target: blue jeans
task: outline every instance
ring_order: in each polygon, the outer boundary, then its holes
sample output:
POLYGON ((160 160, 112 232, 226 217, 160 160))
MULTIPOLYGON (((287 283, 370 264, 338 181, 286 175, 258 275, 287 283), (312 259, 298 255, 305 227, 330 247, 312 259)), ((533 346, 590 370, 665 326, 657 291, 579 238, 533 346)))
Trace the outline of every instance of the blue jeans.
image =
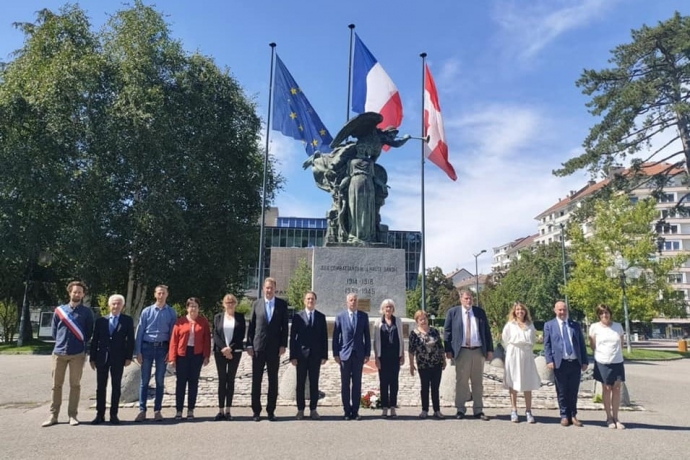
POLYGON ((162 407, 162 402, 164 391, 164 380, 166 369, 165 359, 168 352, 168 346, 154 346, 148 342, 142 342, 141 352, 143 361, 141 368, 141 382, 139 394, 139 407, 140 411, 146 411, 147 405, 148 386, 151 378, 153 364, 155 363, 155 383, 156 387, 155 390, 154 411, 160 411, 162 407))

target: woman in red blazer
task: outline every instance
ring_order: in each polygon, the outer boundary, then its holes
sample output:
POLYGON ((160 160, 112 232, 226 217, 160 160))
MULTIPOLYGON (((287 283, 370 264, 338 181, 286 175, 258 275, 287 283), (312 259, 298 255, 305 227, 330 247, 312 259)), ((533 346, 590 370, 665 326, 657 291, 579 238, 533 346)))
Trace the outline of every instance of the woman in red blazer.
POLYGON ((169 361, 176 369, 176 420, 182 420, 185 391, 189 385, 187 420, 194 420, 194 412, 198 390, 199 379, 202 366, 208 365, 211 351, 211 335, 209 322, 204 317, 199 315, 200 304, 198 298, 192 297, 186 301, 187 315, 179 318, 174 326, 169 346, 169 361))

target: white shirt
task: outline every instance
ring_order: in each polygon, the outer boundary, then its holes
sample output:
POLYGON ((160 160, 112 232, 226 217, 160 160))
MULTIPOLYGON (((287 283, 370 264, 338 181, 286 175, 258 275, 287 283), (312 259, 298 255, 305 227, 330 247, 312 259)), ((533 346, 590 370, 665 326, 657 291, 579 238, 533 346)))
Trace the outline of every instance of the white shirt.
POLYGON ((564 359, 568 360, 577 359, 577 355, 575 353, 575 346, 573 340, 573 331, 569 326, 566 320, 557 319, 558 323, 559 331, 561 334, 563 347, 562 351, 564 359), (571 347, 573 353, 569 355, 566 352, 566 338, 562 335, 563 329, 563 323, 565 323, 567 332, 569 337, 568 337, 571 347))
POLYGON ((462 346, 466 348, 466 340, 467 340, 465 336, 467 316, 469 311, 471 331, 470 338, 470 347, 480 347, 482 344, 478 329, 477 321, 473 313, 472 306, 468 311, 464 306, 461 307, 463 326, 463 333, 462 346))
POLYGON ((304 310, 307 316, 307 324, 308 326, 312 325, 315 320, 314 313, 315 315, 315 310, 310 310, 306 308, 304 310))
POLYGON ((190 332, 187 345, 189 347, 193 347, 195 344, 195 328, 196 322, 191 322, 190 320, 190 332))
POLYGON ((622 339, 624 332, 621 324, 614 322, 608 327, 599 322, 590 325, 589 336, 594 339, 595 343, 594 357, 595 361, 604 364, 609 364, 620 363, 624 361, 621 345, 622 339))
POLYGON ((266 311, 268 321, 270 321, 272 318, 273 313, 274 309, 274 304, 275 298, 274 298, 270 300, 264 298, 266 311))
POLYGON ((229 318, 227 315, 224 315, 223 322, 223 327, 224 335, 226 346, 229 347, 234 333, 235 324, 235 320, 234 316, 229 318))

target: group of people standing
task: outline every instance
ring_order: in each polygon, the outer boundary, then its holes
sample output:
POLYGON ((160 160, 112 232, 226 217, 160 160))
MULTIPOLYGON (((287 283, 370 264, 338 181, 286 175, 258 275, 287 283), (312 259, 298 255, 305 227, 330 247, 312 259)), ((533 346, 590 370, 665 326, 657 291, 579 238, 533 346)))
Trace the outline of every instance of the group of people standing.
MULTIPOLYGON (((62 401, 62 388, 67 368, 70 376, 69 423, 76 426, 82 371, 88 353, 91 368, 97 371, 96 425, 105 422, 107 378, 113 379, 109 422, 119 424, 118 409, 123 371, 135 358, 141 367, 138 422, 146 421, 149 383, 155 366, 154 421, 164 420, 161 411, 167 362, 176 368, 176 419, 181 421, 187 395, 187 420, 193 420, 201 369, 209 363, 212 350, 218 373, 218 410, 215 421, 230 420, 236 374, 244 350, 252 359, 251 407, 254 421, 262 420, 261 388, 264 370, 268 373, 267 419, 275 422, 280 360, 289 347, 289 361, 296 369, 297 420, 305 417, 306 400, 305 387, 309 381, 309 418, 318 421, 319 374, 328 357, 328 332, 325 314, 316 310, 317 294, 309 290, 304 297, 304 310, 293 316, 291 329, 288 325, 288 305, 275 295, 276 281, 268 277, 263 284, 263 295, 253 303, 248 325, 236 310, 237 298, 229 293, 222 299, 223 311, 213 317, 213 327, 200 313, 200 300, 192 296, 185 303, 187 314, 178 318, 174 309, 167 304, 168 288, 161 284, 154 289, 155 303, 142 311, 136 331, 131 317, 122 313, 126 299, 117 293, 108 299, 109 314, 94 321, 92 311, 82 304, 87 286, 76 280, 67 286, 69 302, 56 308, 51 327, 55 339, 51 416, 42 426, 56 425, 62 401)), ((417 327, 410 332, 407 350, 411 375, 418 373, 421 384, 422 419, 429 416, 429 393, 435 419, 441 419, 439 392, 441 374, 448 360, 455 366, 456 381, 455 396, 456 418, 466 419, 466 402, 471 400, 474 419, 490 420, 483 410, 483 363, 492 359, 494 349, 490 326, 484 310, 474 305, 471 291, 461 292, 461 304, 448 310, 442 334, 430 324, 426 313, 420 310, 413 315, 417 327)), ((347 308, 335 317, 331 354, 340 368, 342 405, 345 420, 359 420, 363 366, 369 361, 373 345, 375 364, 379 374, 382 417, 396 417, 399 373, 405 362, 403 327, 392 299, 383 300, 371 337, 368 313, 358 310, 356 293, 346 295, 347 308)), ((560 300, 554 307, 556 317, 544 325, 544 353, 548 367, 554 371, 562 426, 583 426, 577 418, 577 396, 582 372, 588 367, 586 344, 579 324, 569 318, 567 305, 560 300)), ((517 404, 518 392, 524 392, 527 423, 534 423, 531 393, 542 385, 532 354, 537 335, 527 306, 519 302, 514 303, 501 336, 506 350, 504 385, 510 391, 511 421, 518 422, 517 404)), ((601 321, 590 326, 589 337, 595 358, 594 377, 601 382, 608 427, 625 429, 618 419, 621 383, 625 380, 622 353, 622 326, 611 321, 611 310, 605 305, 598 305, 596 312, 601 321)))

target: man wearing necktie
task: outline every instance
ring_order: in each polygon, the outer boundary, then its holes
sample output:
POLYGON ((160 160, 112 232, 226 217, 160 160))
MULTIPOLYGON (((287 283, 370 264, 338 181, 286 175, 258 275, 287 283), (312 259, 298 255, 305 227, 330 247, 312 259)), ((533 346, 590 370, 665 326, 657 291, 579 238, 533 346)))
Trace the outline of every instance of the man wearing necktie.
POLYGON ((347 297, 347 309, 336 316, 332 345, 333 359, 340 365, 341 381, 341 396, 345 420, 360 420, 359 412, 361 393, 361 388, 363 365, 368 362, 371 350, 369 317, 365 312, 358 311, 357 306, 358 296, 351 292, 347 297))
POLYGON ((582 424, 577 418, 577 398, 581 377, 581 372, 586 370, 588 366, 588 360, 585 341, 579 324, 569 319, 567 306, 562 300, 555 303, 554 311, 557 317, 544 324, 544 354, 548 368, 554 370, 556 388, 561 418, 561 425, 566 426, 573 425, 581 428, 582 424))
POLYGON ((253 421, 260 421, 260 415, 262 410, 261 401, 261 391, 264 369, 266 369, 268 376, 268 395, 266 408, 269 421, 276 421, 275 410, 277 404, 278 388, 278 373, 281 356, 285 353, 288 342, 288 307, 286 301, 275 296, 276 281, 272 278, 266 278, 263 289, 263 297, 253 302, 247 337, 247 353, 252 359, 252 385, 251 394, 253 417, 253 421))
POLYGON ((486 421, 490 419, 483 411, 483 374, 485 362, 492 359, 494 350, 490 327, 486 314, 482 308, 473 305, 473 292, 464 289, 460 294, 461 305, 453 307, 447 312, 444 327, 444 337, 446 358, 453 361, 456 374, 456 389, 455 402, 457 419, 464 419, 466 411, 466 402, 471 397, 473 404, 473 418, 486 421))
POLYGON ((298 412, 296 416, 298 420, 303 419, 305 406, 305 386, 308 376, 309 380, 310 402, 310 418, 314 420, 320 419, 317 409, 319 394, 319 388, 318 384, 321 366, 328 360, 328 335, 326 319, 324 314, 316 310, 317 295, 312 291, 308 291, 304 297, 304 310, 293 317, 290 333, 290 361, 296 368, 297 375, 296 398, 298 412))
POLYGON ((96 404, 97 414, 91 424, 99 424, 105 422, 106 396, 106 391, 109 374, 112 380, 112 388, 110 414, 110 423, 119 425, 118 411, 121 388, 121 382, 124 368, 132 362, 135 339, 133 321, 131 317, 122 313, 125 303, 124 296, 115 293, 107 300, 110 312, 108 316, 98 318, 95 323, 93 338, 91 343, 89 360, 91 368, 97 371, 97 383, 96 404))

